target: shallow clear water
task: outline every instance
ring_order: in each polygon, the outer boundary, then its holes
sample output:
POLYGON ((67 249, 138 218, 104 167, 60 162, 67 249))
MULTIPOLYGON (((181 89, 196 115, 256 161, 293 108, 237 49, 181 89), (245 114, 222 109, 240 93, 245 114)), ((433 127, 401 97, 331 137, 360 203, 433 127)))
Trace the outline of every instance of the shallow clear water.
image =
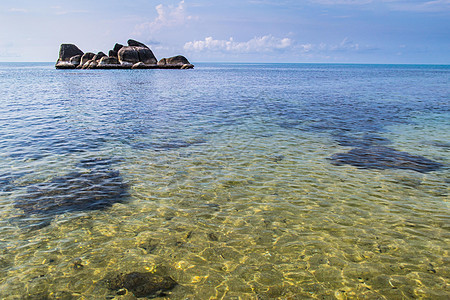
POLYGON ((171 276, 179 284, 165 296, 174 299, 309 299, 448 299, 450 268, 449 254, 450 114, 450 70, 448 66, 256 64, 197 64, 194 70, 55 70, 51 64, 0 64, 0 299, 131 299, 131 290, 124 296, 109 289, 105 279, 112 274, 136 272, 156 272, 171 276))

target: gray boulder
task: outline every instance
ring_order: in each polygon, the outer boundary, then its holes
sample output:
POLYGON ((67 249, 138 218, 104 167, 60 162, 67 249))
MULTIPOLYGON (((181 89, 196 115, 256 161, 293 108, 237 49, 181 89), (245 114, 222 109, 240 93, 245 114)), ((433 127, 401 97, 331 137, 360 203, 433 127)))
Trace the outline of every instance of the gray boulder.
POLYGON ((74 69, 77 67, 73 64, 69 62, 71 61, 58 61, 55 66, 56 69, 74 69))
POLYGON ((180 68, 183 69, 193 69, 194 67, 194 65, 190 64, 185 64, 180 68))
POLYGON ((116 57, 112 57, 104 56, 106 57, 102 57, 99 62, 99 65, 111 64, 118 65, 119 63, 118 59, 116 57))
POLYGON ((145 47, 131 46, 126 46, 122 48, 121 48, 118 53, 118 58, 121 63, 126 62, 133 64, 135 64, 139 62, 143 62, 145 64, 156 64, 157 62, 156 58, 153 53, 150 49, 145 47))
POLYGON ((129 46, 124 46, 126 47, 122 47, 118 52, 118 58, 120 62, 121 63, 125 62, 133 64, 139 62, 139 56, 138 52, 135 47, 129 46))
POLYGON ((109 50, 108 56, 111 57, 116 57, 117 59, 117 52, 113 50, 109 50))
POLYGON ((90 62, 87 68, 90 69, 95 69, 97 67, 98 63, 97 61, 93 60, 91 61, 93 62, 90 62))
POLYGON ((161 60, 157 62, 157 65, 160 66, 165 66, 167 63, 167 59, 166 58, 162 58, 161 60))
POLYGON ((80 68, 85 69, 89 68, 90 63, 94 62, 95 61, 91 59, 91 60, 86 61, 85 63, 80 66, 82 67, 80 68))
POLYGON ((115 57, 110 57, 104 56, 106 57, 102 57, 98 63, 97 68, 102 68, 106 69, 111 68, 119 68, 120 66, 120 64, 117 58, 115 57))
POLYGON ((130 68, 135 69, 145 69, 147 68, 146 64, 143 63, 143 62, 139 62, 135 64, 130 68))
POLYGON ((118 52, 121 48, 125 47, 124 46, 118 43, 116 43, 113 49, 113 51, 118 52))
POLYGON ((168 58, 167 59, 166 61, 168 65, 179 65, 181 66, 186 64, 190 64, 190 62, 183 56, 180 55, 176 56, 168 58))
POLYGON ((61 44, 59 53, 59 57, 58 61, 69 61, 71 57, 78 55, 82 55, 84 54, 76 45, 72 44, 61 44))
POLYGON ((172 67, 179 66, 180 68, 184 65, 191 65, 190 62, 183 56, 179 55, 177 56, 176 56, 168 58, 163 58, 157 63, 159 67, 160 66, 164 67, 164 66, 168 67, 172 67))
POLYGON ((74 65, 76 67, 80 65, 82 55, 77 55, 70 58, 70 63, 74 65))
POLYGON ((131 39, 130 39, 127 41, 128 45, 128 46, 132 46, 141 47, 147 48, 149 47, 144 44, 135 40, 131 39))
POLYGON ((83 55, 82 54, 80 65, 83 66, 84 66, 84 64, 88 61, 93 59, 95 55, 95 54, 91 52, 88 52, 83 55))
POLYGON ((195 67, 183 56, 179 55, 174 57, 166 58, 162 58, 157 64, 160 68, 173 69, 192 69, 195 67))
POLYGON ((145 64, 156 64, 157 62, 157 60, 153 53, 149 48, 145 47, 136 47, 137 52, 138 50, 139 61, 144 63, 145 64))
POLYGON ((104 57, 108 56, 104 53, 100 51, 100 52, 97 53, 93 58, 93 60, 98 61, 103 57, 104 57))

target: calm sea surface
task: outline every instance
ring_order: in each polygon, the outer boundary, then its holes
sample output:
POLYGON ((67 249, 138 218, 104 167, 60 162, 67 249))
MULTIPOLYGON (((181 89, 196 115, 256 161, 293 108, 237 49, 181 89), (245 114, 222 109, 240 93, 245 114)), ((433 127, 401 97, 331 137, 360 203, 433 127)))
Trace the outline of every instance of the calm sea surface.
POLYGON ((450 171, 450 66, 278 64, 197 64, 195 70, 55 70, 52 64, 4 64, 0 65, 0 299, 132 299, 141 292, 129 283, 114 285, 111 280, 135 274, 175 280, 178 284, 143 296, 182 299, 450 299, 450 216, 449 201, 450 171))

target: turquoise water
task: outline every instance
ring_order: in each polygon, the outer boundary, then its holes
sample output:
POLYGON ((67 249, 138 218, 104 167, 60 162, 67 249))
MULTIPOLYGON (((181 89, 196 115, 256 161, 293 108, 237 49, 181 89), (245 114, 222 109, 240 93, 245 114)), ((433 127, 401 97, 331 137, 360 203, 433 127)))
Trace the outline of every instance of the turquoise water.
POLYGON ((179 284, 158 298, 185 299, 430 299, 449 299, 449 231, 450 69, 446 66, 279 64, 196 64, 195 70, 55 70, 52 64, 3 64, 0 69, 0 299, 133 299, 133 289, 113 290, 107 279, 120 273, 147 272, 169 276, 179 284))

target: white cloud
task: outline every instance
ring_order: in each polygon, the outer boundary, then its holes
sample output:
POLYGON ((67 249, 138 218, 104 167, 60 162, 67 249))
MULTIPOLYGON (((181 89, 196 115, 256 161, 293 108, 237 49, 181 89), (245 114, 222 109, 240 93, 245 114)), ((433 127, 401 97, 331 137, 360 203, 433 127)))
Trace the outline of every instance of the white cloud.
POLYGON ((378 50, 378 48, 373 46, 367 45, 361 45, 352 41, 347 36, 338 44, 325 44, 327 43, 313 44, 301 45, 305 51, 302 52, 320 52, 325 53, 325 52, 329 53, 338 52, 364 52, 378 50))
POLYGON ((21 8, 11 8, 7 11, 15 13, 27 13, 28 11, 28 10, 21 8))
POLYGON ((291 39, 287 38, 277 38, 271 35, 267 35, 260 37, 255 37, 249 40, 250 41, 240 42, 235 41, 232 37, 228 40, 218 40, 208 37, 203 40, 192 41, 185 43, 184 48, 186 51, 201 52, 219 52, 242 53, 257 53, 270 52, 287 49, 291 47, 293 43, 291 39))
POLYGON ((330 46, 329 49, 332 51, 359 51, 360 49, 360 47, 358 43, 355 43, 352 41, 347 37, 343 39, 342 42, 337 45, 330 46))
POLYGON ((152 33, 160 31, 162 28, 179 26, 184 24, 190 20, 195 19, 195 17, 188 15, 186 11, 185 5, 185 1, 183 0, 178 3, 178 6, 170 5, 166 6, 162 4, 157 5, 155 8, 157 12, 157 16, 154 20, 150 22, 146 22, 135 27, 138 35, 144 32, 150 32, 152 33))

